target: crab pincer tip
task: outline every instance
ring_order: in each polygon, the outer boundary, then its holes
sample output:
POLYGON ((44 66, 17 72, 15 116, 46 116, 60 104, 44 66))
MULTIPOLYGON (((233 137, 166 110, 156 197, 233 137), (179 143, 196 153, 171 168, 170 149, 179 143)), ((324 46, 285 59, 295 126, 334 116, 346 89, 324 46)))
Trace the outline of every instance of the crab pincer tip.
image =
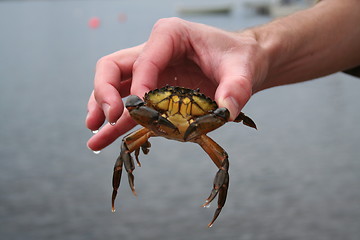
POLYGON ((117 211, 116 210, 114 204, 112 204, 111 212, 113 213, 117 211))
POLYGON ((201 207, 206 208, 210 208, 211 202, 208 200, 206 200, 204 204, 203 203, 201 207))
POLYGON ((132 189, 131 189, 134 196, 137 197, 137 194, 134 188, 132 189))
POLYGON ((246 116, 244 120, 243 119, 243 124, 247 126, 251 127, 257 130, 258 130, 256 125, 254 121, 250 118, 246 116))
POLYGON ((216 219, 217 218, 213 218, 211 222, 208 224, 208 228, 212 228, 214 223, 216 219))

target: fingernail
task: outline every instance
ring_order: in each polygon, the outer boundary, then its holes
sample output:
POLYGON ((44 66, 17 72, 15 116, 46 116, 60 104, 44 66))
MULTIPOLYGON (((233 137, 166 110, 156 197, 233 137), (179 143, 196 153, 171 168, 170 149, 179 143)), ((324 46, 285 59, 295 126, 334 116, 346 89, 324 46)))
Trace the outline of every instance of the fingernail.
POLYGON ((102 108, 103 110, 106 118, 109 122, 109 117, 110 105, 106 103, 104 103, 102 104, 102 108))
POLYGON ((237 101, 232 97, 226 97, 222 102, 222 106, 226 107, 229 110, 230 114, 230 120, 234 120, 239 112, 239 105, 237 101))

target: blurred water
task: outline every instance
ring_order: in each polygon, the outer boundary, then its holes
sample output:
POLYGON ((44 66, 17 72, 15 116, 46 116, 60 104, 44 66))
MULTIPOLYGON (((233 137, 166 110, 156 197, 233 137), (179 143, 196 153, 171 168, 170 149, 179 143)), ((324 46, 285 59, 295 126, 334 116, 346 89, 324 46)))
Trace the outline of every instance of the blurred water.
MULTIPOLYGON (((272 239, 350 239, 360 239, 360 132, 358 125, 360 118, 358 99, 360 88, 359 80, 340 73, 312 82, 267 90, 254 96, 243 111, 253 117, 259 127, 259 132, 234 124, 228 124, 210 135, 229 152, 231 182, 227 204, 214 227, 208 230, 206 226, 215 208, 205 209, 199 207, 209 192, 216 169, 203 151, 192 143, 180 144, 162 139, 152 139, 152 148, 149 156, 141 156, 143 167, 135 170, 138 198, 133 197, 127 185, 122 183, 116 214, 111 213, 110 204, 112 167, 118 152, 119 140, 96 156, 86 148, 86 140, 93 134, 84 127, 87 99, 92 87, 93 69, 98 58, 119 49, 132 46, 145 41, 155 21, 163 17, 177 16, 176 7, 183 2, 162 0, 148 1, 13 1, 0 3, 0 231, 1 239, 174 239, 236 239, 249 240, 272 239), (90 29, 86 23, 94 15, 101 19, 100 29, 90 29), (118 14, 127 14, 126 22, 118 22, 118 14)), ((241 1, 234 3, 235 11, 229 16, 184 16, 189 20, 209 24, 231 30, 235 30, 263 23, 270 19, 256 17, 242 8, 241 1)))

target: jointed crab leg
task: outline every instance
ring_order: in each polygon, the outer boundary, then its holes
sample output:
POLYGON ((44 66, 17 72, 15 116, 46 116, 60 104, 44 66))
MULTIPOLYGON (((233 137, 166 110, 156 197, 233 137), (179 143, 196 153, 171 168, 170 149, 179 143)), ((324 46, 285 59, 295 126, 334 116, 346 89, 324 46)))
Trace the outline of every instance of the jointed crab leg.
POLYGON ((215 177, 212 190, 209 196, 203 205, 204 207, 208 206, 214 198, 218 195, 218 206, 211 221, 208 225, 210 228, 214 222, 217 218, 225 204, 226 199, 227 195, 227 191, 229 184, 229 176, 228 172, 229 166, 228 156, 224 149, 221 147, 214 141, 209 137, 205 135, 201 135, 198 139, 194 140, 204 149, 204 151, 208 154, 215 164, 219 169, 215 177))
POLYGON ((134 195, 136 195, 134 184, 134 177, 132 173, 135 168, 134 161, 130 154, 131 152, 136 151, 136 159, 139 166, 138 155, 139 150, 141 147, 143 151, 146 155, 149 150, 150 144, 147 140, 152 136, 152 132, 146 128, 142 128, 124 137, 122 141, 120 154, 116 161, 114 168, 113 177, 112 209, 113 213, 116 207, 114 206, 115 200, 117 193, 117 191, 120 185, 122 170, 124 164, 126 170, 128 174, 128 178, 130 187, 134 195))

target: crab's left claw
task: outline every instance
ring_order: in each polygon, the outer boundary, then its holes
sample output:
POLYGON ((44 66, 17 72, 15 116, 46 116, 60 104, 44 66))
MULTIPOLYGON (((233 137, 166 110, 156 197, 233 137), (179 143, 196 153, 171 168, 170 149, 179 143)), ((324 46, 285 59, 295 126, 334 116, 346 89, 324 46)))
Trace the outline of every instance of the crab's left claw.
POLYGON ((213 112, 206 115, 201 116, 195 119, 195 121, 190 124, 186 131, 184 135, 184 141, 188 141, 202 135, 212 131, 218 128, 224 124, 228 121, 230 115, 229 111, 225 108, 219 108, 214 111, 213 112))

